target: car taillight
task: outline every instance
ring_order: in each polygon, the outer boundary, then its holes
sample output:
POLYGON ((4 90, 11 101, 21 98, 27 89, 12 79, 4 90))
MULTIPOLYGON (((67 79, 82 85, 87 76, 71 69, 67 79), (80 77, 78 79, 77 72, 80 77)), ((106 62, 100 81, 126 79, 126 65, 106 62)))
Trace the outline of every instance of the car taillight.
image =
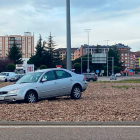
POLYGON ((86 81, 86 77, 84 75, 83 81, 86 81))

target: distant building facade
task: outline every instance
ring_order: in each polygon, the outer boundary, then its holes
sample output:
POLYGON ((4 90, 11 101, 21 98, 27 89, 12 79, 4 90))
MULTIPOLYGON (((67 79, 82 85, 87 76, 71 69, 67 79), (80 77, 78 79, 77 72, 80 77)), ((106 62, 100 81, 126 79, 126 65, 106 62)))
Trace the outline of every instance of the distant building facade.
POLYGON ((24 36, 18 35, 12 35, 0 36, 0 57, 7 57, 8 52, 10 47, 12 47, 13 43, 15 42, 18 47, 21 48, 21 51, 23 55, 21 56, 24 58, 30 58, 33 54, 34 56, 34 36, 31 35, 31 32, 26 32, 25 31, 24 36))
MULTIPOLYGON (((61 59, 63 60, 66 56, 67 48, 59 48, 54 51, 58 51, 61 59)), ((75 51, 79 48, 71 48, 71 60, 74 60, 74 55, 75 51)))
MULTIPOLYGON (((122 65, 126 67, 131 67, 133 70, 134 64, 134 62, 132 58, 133 54, 136 54, 135 68, 138 68, 139 67, 138 60, 139 57, 137 56, 140 56, 140 52, 133 52, 129 51, 132 49, 130 47, 120 43, 119 44, 113 45, 107 45, 109 46, 103 45, 104 46, 98 45, 98 49, 100 53, 108 53, 106 52, 110 49, 113 49, 115 45, 120 55, 120 62, 125 62, 122 65)), ((88 53, 88 45, 86 44, 82 45, 81 46, 81 47, 76 50, 74 54, 74 59, 76 59, 84 55, 87 55, 88 53)), ((92 54, 96 52, 97 46, 96 44, 96 46, 92 45, 93 46, 89 46, 89 54, 92 54)))

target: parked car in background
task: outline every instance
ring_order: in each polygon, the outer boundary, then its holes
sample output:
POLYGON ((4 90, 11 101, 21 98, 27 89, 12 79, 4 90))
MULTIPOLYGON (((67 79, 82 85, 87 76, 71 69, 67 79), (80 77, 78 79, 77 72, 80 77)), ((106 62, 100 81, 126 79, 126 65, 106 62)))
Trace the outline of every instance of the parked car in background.
POLYGON ((117 80, 117 78, 113 73, 110 77, 110 80, 117 80))
POLYGON ((38 101, 38 99, 48 98, 53 97, 62 96, 66 96, 70 95, 72 99, 79 99, 81 96, 81 92, 82 92, 87 89, 87 84, 86 79, 84 75, 80 75, 72 72, 68 70, 59 68, 53 68, 55 69, 50 69, 40 70, 30 73, 26 74, 13 85, 5 86, 7 87, 0 88, 0 100, 5 101, 12 101, 23 100, 28 103, 33 103, 38 101))
POLYGON ((120 73, 116 73, 115 75, 116 77, 120 77, 122 75, 120 73))
POLYGON ((10 78, 16 74, 13 72, 1 72, 0 75, 0 81, 6 82, 9 81, 10 78))
POLYGON ((84 73, 85 78, 86 76, 86 81, 91 81, 89 82, 96 81, 98 80, 98 76, 94 73, 84 73))
POLYGON ((19 80, 20 78, 24 76, 24 74, 17 74, 12 77, 10 78, 9 79, 10 82, 15 82, 19 80))

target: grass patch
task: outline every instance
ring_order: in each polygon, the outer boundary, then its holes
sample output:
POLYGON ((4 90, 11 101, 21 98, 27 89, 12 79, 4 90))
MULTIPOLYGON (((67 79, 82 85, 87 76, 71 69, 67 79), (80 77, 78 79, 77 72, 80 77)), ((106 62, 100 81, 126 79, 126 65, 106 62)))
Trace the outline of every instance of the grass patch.
POLYGON ((123 85, 125 86, 111 86, 114 88, 123 89, 121 88, 128 89, 133 87, 134 86, 129 86, 123 85))

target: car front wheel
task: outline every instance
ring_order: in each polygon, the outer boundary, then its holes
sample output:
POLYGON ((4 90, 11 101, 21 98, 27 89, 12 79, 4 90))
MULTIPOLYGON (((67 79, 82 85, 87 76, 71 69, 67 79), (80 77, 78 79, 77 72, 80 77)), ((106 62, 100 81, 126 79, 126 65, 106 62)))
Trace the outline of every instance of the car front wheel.
POLYGON ((74 86, 71 93, 71 98, 74 99, 79 99, 81 96, 81 90, 80 86, 74 86))
POLYGON ((37 96, 35 92, 34 91, 31 91, 27 92, 27 93, 25 97, 25 102, 29 103, 33 103, 37 102, 37 96))

